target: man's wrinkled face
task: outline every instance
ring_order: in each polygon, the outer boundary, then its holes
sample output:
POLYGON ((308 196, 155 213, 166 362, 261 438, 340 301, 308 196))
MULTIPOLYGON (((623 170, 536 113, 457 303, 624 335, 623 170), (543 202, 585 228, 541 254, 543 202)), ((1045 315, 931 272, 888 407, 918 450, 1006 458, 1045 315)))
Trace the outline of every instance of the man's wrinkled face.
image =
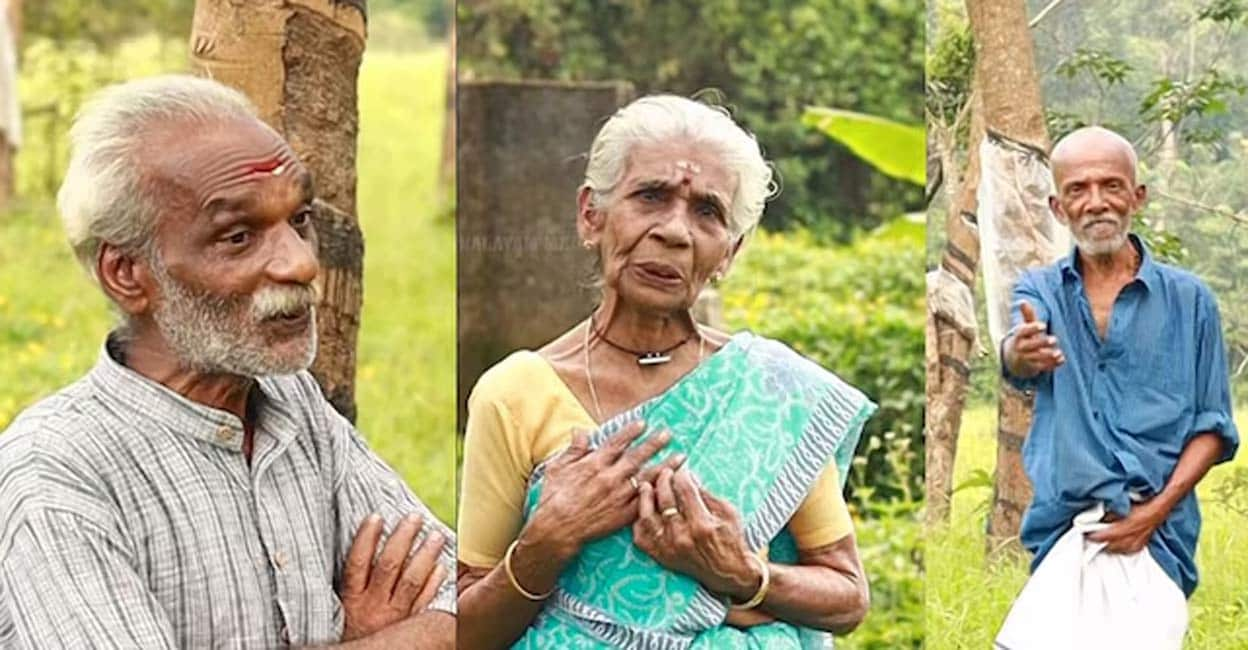
POLYGON ((312 219, 312 183, 309 175, 283 140, 259 120, 234 120, 194 130, 172 128, 165 152, 154 152, 156 179, 168 201, 154 233, 158 258, 150 264, 160 292, 151 316, 183 366, 203 372, 226 373, 252 377, 296 372, 309 366, 316 352, 315 305, 318 299, 313 283, 319 271, 312 219))
POLYGON ((1142 205, 1146 189, 1135 184, 1135 170, 1129 153, 1121 142, 1105 137, 1087 136, 1065 150, 1060 160, 1054 159, 1054 174, 1058 194, 1049 201, 1058 219, 1069 227, 1079 249, 1086 254, 1096 256, 1111 255, 1126 245, 1132 217, 1142 205))
POLYGON ((680 142, 636 145, 629 154, 622 178, 611 194, 593 239, 600 242, 604 281, 624 299, 655 310, 688 309, 712 274, 725 271, 731 258, 732 244, 728 216, 738 179, 720 159, 719 155, 700 143, 680 142))

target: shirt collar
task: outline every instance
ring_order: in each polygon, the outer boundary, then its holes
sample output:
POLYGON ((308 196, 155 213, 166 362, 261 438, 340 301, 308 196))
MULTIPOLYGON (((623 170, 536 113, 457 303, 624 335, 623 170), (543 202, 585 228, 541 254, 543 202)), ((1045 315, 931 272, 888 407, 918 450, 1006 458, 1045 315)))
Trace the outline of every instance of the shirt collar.
MULTIPOLYGON (((244 436, 243 422, 232 413, 196 402, 132 370, 119 361, 123 356, 120 344, 115 334, 110 334, 102 348, 96 364, 87 376, 100 396, 121 409, 132 411, 136 419, 145 418, 176 433, 223 448, 241 453, 244 436)), ((266 394, 262 381, 257 383, 257 422, 263 419, 263 412, 272 402, 271 395, 266 394)))
MULTIPOLYGON (((1133 233, 1128 233, 1128 240, 1136 249, 1141 257, 1140 264, 1135 277, 1151 292, 1156 288, 1159 274, 1156 264, 1147 246, 1139 236, 1133 233)), ((1059 260, 1058 265, 1063 277, 1082 282, 1082 276, 1079 268, 1077 247, 1072 247, 1071 253, 1059 260)))

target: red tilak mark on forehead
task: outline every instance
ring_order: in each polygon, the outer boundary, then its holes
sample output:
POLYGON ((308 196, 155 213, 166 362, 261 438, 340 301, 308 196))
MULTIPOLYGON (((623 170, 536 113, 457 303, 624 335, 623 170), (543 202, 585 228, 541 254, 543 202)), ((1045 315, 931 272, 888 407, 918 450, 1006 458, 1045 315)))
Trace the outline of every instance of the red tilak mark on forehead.
POLYGON ((265 161, 249 164, 246 170, 247 172, 256 173, 272 172, 283 165, 284 161, 280 158, 274 158, 265 161))

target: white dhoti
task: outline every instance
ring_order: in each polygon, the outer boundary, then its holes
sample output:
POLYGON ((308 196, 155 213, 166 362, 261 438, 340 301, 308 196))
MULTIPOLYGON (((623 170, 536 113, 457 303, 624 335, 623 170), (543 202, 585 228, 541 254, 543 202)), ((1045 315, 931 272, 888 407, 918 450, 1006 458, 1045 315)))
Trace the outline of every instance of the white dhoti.
POLYGON ((1111 525, 1102 521, 1104 506, 1098 505, 1076 516, 1071 530, 1061 537, 1034 572, 1013 605, 995 641, 996 650, 1107 650, 1121 648, 1136 650, 1180 650, 1188 623, 1187 603, 1182 591, 1145 549, 1129 555, 1104 552, 1105 544, 1089 541, 1085 535, 1111 525))

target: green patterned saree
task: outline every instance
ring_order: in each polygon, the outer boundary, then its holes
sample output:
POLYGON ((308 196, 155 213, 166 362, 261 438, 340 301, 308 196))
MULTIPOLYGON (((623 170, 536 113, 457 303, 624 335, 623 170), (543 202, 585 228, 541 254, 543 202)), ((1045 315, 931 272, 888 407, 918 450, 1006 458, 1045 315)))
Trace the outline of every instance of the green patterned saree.
MULTIPOLYGON (((843 483, 862 427, 876 407, 863 394, 781 343, 742 332, 663 394, 601 425, 590 437, 594 448, 631 421, 643 419, 650 431, 669 428, 674 438, 659 458, 678 451, 688 455, 687 465, 709 491, 731 502, 741 514, 748 546, 756 551, 766 545, 772 562, 793 563, 798 559, 795 543, 785 527, 827 464, 836 461, 843 483)), ((631 529, 626 528, 587 545, 560 577, 554 595, 515 647, 529 649, 630 648, 635 650, 725 648, 809 649, 831 647, 830 635, 780 622, 740 630, 723 624, 728 611, 725 602, 688 577, 665 569, 632 544, 631 529)), ((538 466, 530 480, 525 511, 532 513, 543 485, 544 466, 538 466)))

